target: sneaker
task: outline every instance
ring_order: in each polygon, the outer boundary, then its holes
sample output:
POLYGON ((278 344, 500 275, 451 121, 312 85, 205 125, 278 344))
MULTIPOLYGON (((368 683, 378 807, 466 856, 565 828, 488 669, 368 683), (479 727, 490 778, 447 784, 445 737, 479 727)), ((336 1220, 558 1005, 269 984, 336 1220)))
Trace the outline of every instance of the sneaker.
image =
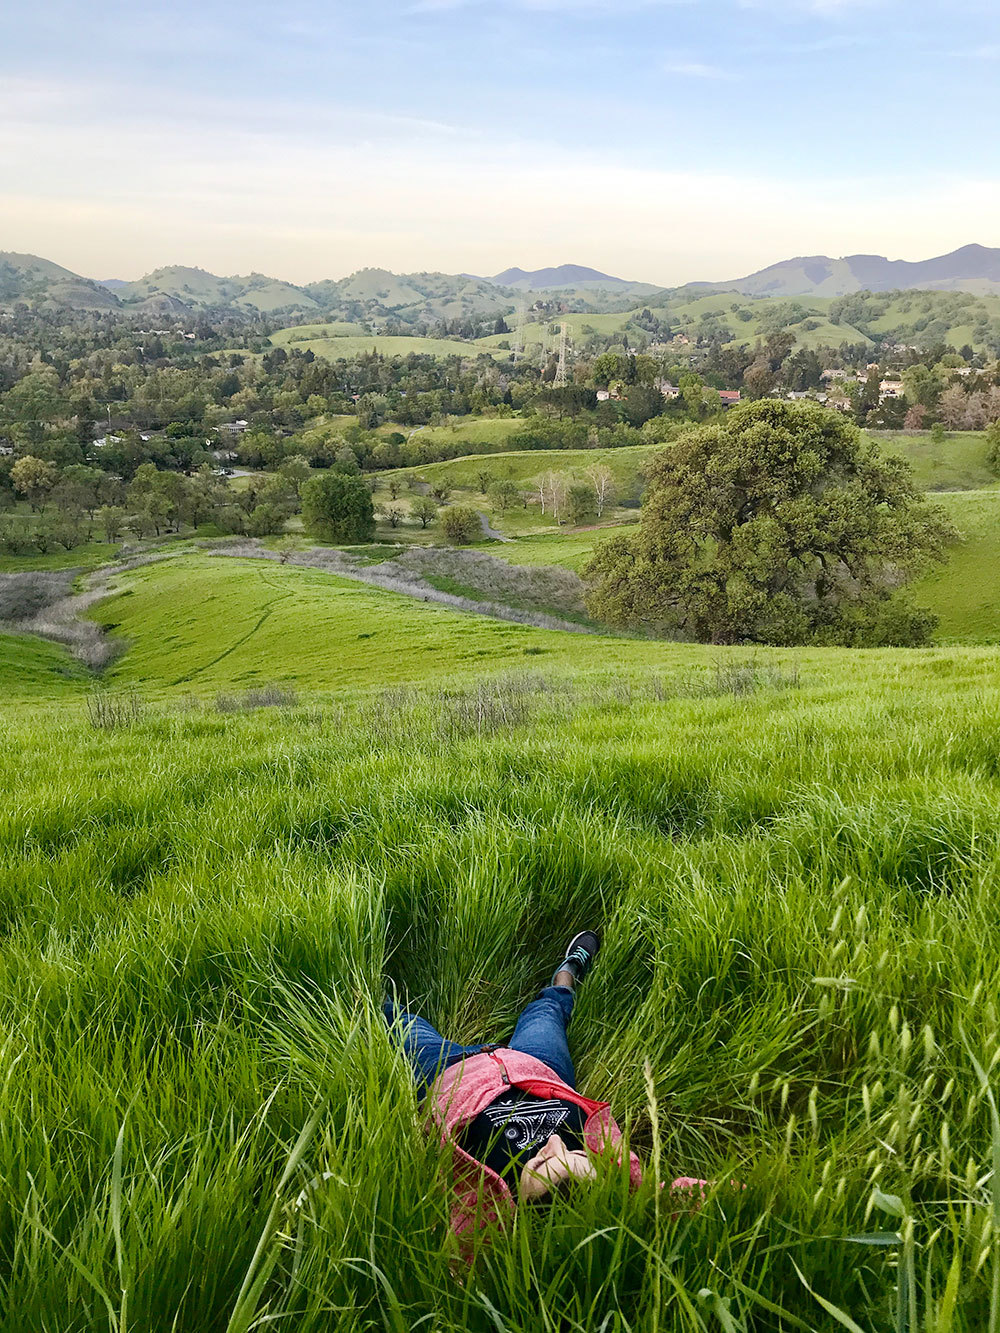
POLYGON ((577 983, 582 981, 590 969, 601 946, 600 938, 593 931, 583 931, 576 934, 568 944, 565 957, 553 973, 553 985, 555 975, 564 970, 571 971, 577 983))

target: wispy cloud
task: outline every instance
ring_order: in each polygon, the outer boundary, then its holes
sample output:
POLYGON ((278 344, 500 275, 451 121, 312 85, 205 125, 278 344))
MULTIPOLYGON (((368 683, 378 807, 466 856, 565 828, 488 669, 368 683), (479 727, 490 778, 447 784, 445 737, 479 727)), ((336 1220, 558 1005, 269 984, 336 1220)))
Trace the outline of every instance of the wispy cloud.
POLYGON ((855 11, 880 7, 893 3, 893 0, 737 0, 739 7, 745 9, 766 9, 798 16, 813 15, 831 17, 841 17, 855 11))
MULTIPOLYGON (((473 8, 510 9, 533 12, 570 13, 582 13, 586 12, 607 16, 607 0, 414 0, 405 7, 408 14, 425 14, 446 13, 473 8)), ((694 6, 701 4, 704 0, 618 0, 617 13, 624 10, 635 11, 694 6)))
POLYGON ((711 80, 718 80, 732 78, 730 72, 721 67, 696 61, 670 61, 663 66, 665 72, 676 76, 711 80))

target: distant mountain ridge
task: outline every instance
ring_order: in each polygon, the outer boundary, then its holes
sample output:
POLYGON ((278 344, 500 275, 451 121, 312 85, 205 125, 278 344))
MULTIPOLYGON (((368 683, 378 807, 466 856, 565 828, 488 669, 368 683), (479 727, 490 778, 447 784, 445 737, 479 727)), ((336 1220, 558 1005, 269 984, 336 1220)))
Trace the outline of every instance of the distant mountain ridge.
POLYGON ((1000 249, 971 244, 947 254, 922 261, 890 260, 882 256, 859 254, 836 259, 828 256, 798 257, 776 263, 746 277, 725 282, 688 284, 702 291, 736 291, 745 295, 768 296, 842 296, 861 291, 924 290, 964 291, 980 295, 1000 292, 1000 249))
POLYGON ((571 264, 565 264, 528 272, 515 266, 489 279, 495 285, 515 290, 541 291, 568 288, 579 290, 599 289, 638 289, 651 292, 659 289, 655 286, 644 283, 632 282, 606 274, 588 267, 571 264))
MULTIPOLYGON (((83 310, 183 316, 201 312, 330 317, 379 323, 466 320, 510 314, 527 293, 554 292, 575 311, 622 311, 644 301, 654 304, 669 293, 654 284, 631 282, 584 266, 568 264, 531 271, 513 267, 492 277, 430 273, 395 274, 386 269, 366 268, 339 280, 328 279, 300 286, 261 274, 222 277, 188 266, 166 266, 132 282, 114 278, 94 282, 35 255, 0 251, 0 309, 21 302, 83 310)), ((879 255, 802 256, 778 262, 748 276, 724 282, 691 283, 674 291, 705 293, 729 292, 758 297, 837 297, 864 291, 920 290, 968 292, 974 295, 1000 294, 1000 249, 973 244, 924 261, 891 260, 879 255)))

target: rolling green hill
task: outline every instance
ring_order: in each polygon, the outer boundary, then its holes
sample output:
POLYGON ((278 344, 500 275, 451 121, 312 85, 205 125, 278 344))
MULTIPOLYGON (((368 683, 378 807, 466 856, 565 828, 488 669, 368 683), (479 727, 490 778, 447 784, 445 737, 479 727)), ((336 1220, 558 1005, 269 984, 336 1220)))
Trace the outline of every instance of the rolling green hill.
MULTIPOLYGON (((203 556, 179 558, 129 574, 129 593, 101 602, 95 616, 132 644, 111 675, 113 682, 140 685, 144 691, 202 693, 281 681, 312 691, 429 681, 443 673, 460 675, 542 662, 567 665, 582 660, 576 636, 468 615, 316 571, 258 561, 203 556)), ((666 646, 623 644, 619 650, 637 665, 656 661, 666 646)))
POLYGON ((329 340, 347 337, 365 337, 365 329, 362 324, 348 321, 326 321, 322 323, 297 325, 277 331, 270 338, 271 345, 289 347, 315 340, 329 340))
POLYGON ((429 482, 442 477, 458 489, 478 489, 478 476, 484 469, 497 478, 509 478, 519 484, 526 484, 547 471, 584 473, 588 468, 598 465, 607 465, 614 474, 619 494, 637 497, 643 465, 665 446, 656 444, 617 449, 550 450, 513 451, 455 459, 402 470, 429 482))
POLYGON ((257 310, 266 313, 278 310, 316 310, 318 304, 299 288, 259 274, 222 278, 197 268, 170 266, 156 270, 140 279, 116 289, 122 302, 140 302, 160 294, 176 298, 192 308, 232 307, 257 310))
POLYGON ((475 342, 468 342, 457 339, 440 339, 399 335, 380 336, 376 335, 297 338, 285 337, 293 330, 283 330, 281 336, 283 340, 276 345, 311 351, 330 360, 355 357, 366 353, 377 352, 386 356, 403 356, 418 354, 438 357, 459 356, 473 359, 480 355, 497 355, 475 342))
POLYGON ((115 308, 118 303, 114 294, 99 284, 85 279, 50 261, 36 256, 9 252, 0 252, 0 308, 23 302, 44 307, 64 307, 97 311, 115 308))

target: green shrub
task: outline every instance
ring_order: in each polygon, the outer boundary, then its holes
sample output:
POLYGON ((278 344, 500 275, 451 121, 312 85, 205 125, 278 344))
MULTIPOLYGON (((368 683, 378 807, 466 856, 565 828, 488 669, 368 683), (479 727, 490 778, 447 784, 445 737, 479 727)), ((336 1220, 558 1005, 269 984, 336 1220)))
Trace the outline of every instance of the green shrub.
POLYGON ((453 505, 446 508, 441 515, 441 522, 444 533, 448 541, 455 545, 467 545, 480 539, 483 534, 481 518, 477 510, 470 506, 453 505))

